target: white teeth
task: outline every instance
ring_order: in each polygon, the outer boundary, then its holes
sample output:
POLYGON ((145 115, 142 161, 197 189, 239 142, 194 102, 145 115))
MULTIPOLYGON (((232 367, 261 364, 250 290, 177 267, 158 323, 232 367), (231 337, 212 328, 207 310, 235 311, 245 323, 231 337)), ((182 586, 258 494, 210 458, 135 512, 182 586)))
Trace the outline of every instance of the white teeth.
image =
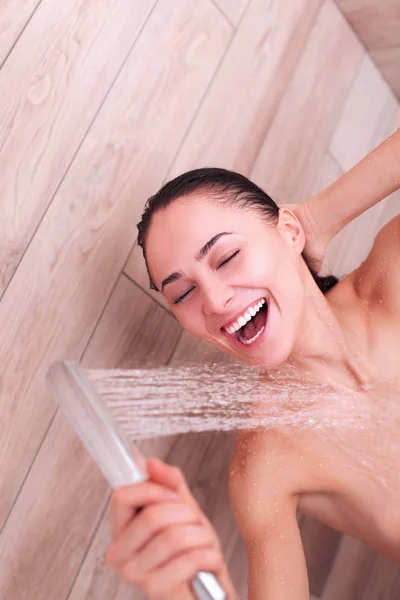
MULTIPOLYGON (((248 308, 245 313, 238 318, 235 322, 228 327, 225 327, 225 329, 228 333, 232 335, 247 323, 251 318, 255 316, 255 315, 265 303, 265 299, 261 299, 261 300, 251 307, 248 308)), ((250 339, 249 343, 252 341, 250 339)))

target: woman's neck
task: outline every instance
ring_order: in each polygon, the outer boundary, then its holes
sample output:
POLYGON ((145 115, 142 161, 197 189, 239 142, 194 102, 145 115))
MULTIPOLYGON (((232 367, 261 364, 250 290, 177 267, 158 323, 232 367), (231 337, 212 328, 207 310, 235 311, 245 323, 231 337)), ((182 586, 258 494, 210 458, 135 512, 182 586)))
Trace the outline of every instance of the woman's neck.
POLYGON ((370 378, 370 373, 366 363, 365 356, 360 347, 360 342, 354 330, 348 326, 348 319, 343 319, 344 311, 342 307, 346 281, 338 283, 333 289, 324 296, 316 287, 314 282, 310 282, 302 322, 302 327, 294 348, 287 362, 306 372, 320 380, 336 386, 359 390, 370 378))

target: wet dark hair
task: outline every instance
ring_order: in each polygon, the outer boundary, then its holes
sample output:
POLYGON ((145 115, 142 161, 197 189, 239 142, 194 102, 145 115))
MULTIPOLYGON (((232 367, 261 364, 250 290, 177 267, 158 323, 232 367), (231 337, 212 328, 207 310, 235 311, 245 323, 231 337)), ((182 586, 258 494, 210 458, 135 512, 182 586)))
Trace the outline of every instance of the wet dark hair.
MULTIPOLYGON (((152 280, 149 271, 146 254, 146 242, 152 218, 155 213, 171 204, 175 200, 199 192, 210 192, 217 202, 234 204, 244 209, 254 209, 258 211, 261 217, 275 227, 278 221, 279 208, 275 201, 259 187, 244 176, 235 172, 219 168, 199 168, 185 173, 168 182, 154 195, 147 200, 141 219, 137 226, 138 230, 138 244, 142 247, 150 282, 150 288, 159 291, 152 280)), ((338 282, 338 278, 331 275, 327 276, 319 276, 314 269, 311 259, 305 256, 304 251, 302 255, 319 289, 325 294, 338 282)))

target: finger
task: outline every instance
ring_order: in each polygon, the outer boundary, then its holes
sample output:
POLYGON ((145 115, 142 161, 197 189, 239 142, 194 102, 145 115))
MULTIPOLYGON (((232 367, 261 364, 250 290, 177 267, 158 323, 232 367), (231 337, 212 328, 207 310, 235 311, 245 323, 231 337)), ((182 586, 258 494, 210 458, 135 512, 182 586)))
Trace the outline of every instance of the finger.
POLYGON ((182 587, 182 584, 186 584, 188 593, 191 586, 191 581, 198 571, 206 571, 216 573, 223 568, 223 559, 221 553, 213 548, 201 548, 189 552, 172 560, 158 569, 153 571, 144 579, 133 560, 126 565, 123 570, 123 576, 128 582, 136 585, 140 583, 141 587, 149 598, 162 598, 169 599, 177 596, 175 590, 182 587))
POLYGON ((114 493, 111 502, 112 524, 112 538, 115 539, 127 526, 136 514, 138 509, 154 503, 170 500, 179 499, 179 495, 167 488, 161 486, 152 482, 146 482, 118 488, 114 493))
POLYGON ((125 563, 138 551, 163 529, 178 525, 200 524, 198 514, 194 512, 192 508, 185 504, 178 502, 176 503, 165 503, 147 507, 124 529, 120 535, 107 551, 106 558, 107 562, 117 570, 125 563))
POLYGON ((177 466, 171 466, 156 458, 148 458, 147 465, 147 469, 149 476, 152 480, 173 490, 178 492, 183 499, 187 500, 194 505, 198 506, 188 486, 183 472, 177 466))
POLYGON ((134 561, 137 569, 143 574, 150 572, 158 568, 185 552, 193 550, 197 548, 215 547, 214 539, 209 530, 202 526, 196 525, 183 525, 166 528, 156 535, 143 547, 135 554, 134 561))

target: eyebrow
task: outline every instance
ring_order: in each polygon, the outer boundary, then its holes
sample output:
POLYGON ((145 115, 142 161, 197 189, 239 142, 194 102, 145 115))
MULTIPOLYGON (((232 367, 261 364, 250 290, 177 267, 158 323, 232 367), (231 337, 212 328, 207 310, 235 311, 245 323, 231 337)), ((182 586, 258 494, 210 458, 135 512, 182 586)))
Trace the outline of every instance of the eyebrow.
MULTIPOLYGON (((212 237, 199 251, 195 256, 196 260, 200 261, 205 258, 215 244, 220 238, 224 236, 233 234, 235 232, 221 232, 212 237)), ((180 272, 174 272, 171 274, 162 281, 161 288, 162 292, 164 290, 165 286, 178 280, 182 278, 183 274, 180 272)))

